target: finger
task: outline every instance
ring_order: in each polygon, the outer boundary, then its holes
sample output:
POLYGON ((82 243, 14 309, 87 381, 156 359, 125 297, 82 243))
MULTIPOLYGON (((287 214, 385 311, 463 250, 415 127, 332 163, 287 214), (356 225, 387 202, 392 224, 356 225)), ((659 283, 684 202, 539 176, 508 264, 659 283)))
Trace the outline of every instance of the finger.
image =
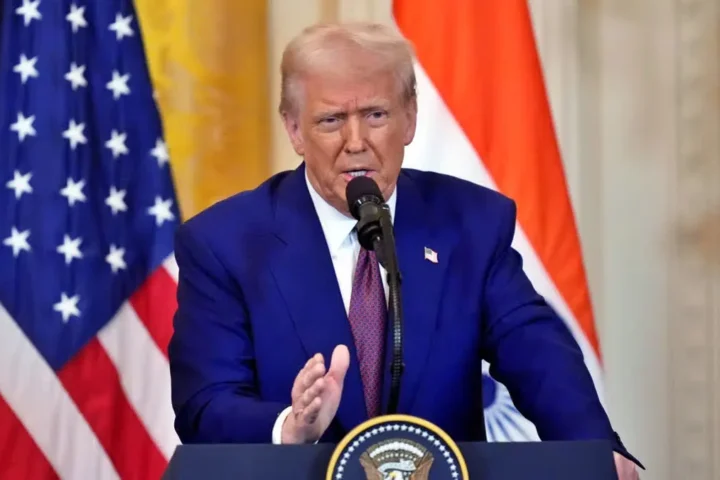
POLYGON ((291 398, 293 399, 293 403, 303 391, 302 385, 306 370, 309 367, 315 363, 315 356, 310 358, 300 370, 295 378, 291 391, 291 398))
POLYGON ((293 402, 302 395, 306 387, 304 385, 305 379, 307 372, 313 368, 318 362, 324 363, 322 354, 317 353, 307 361, 296 377, 291 390, 291 397, 293 402))
POLYGON ((322 378, 325 374, 326 371, 323 363, 315 363, 311 368, 306 371, 302 384, 304 390, 308 389, 315 383, 317 379, 322 378))
POLYGON ((311 368, 313 364, 320 363, 324 364, 324 359, 322 354, 320 353, 316 353, 308 362, 308 368, 311 368))
POLYGON ((319 377, 313 385, 304 392, 302 396, 297 403, 301 409, 304 409, 311 404, 316 397, 319 397, 323 390, 326 382, 323 377, 319 377))
POLYGON ((328 370, 328 375, 332 376, 339 384, 343 384, 346 373, 349 367, 350 357, 348 348, 344 345, 338 345, 333 352, 330 366, 328 370))
POLYGON ((300 411, 308 405, 313 398, 308 391, 314 385, 317 380, 322 379, 325 372, 325 368, 323 364, 315 363, 309 371, 304 372, 295 398, 293 400, 293 406, 296 411, 300 411))
POLYGON ((315 397, 311 403, 303 410, 301 417, 302 421, 307 424, 312 424, 317 420, 322 405, 322 401, 320 397, 315 397))
POLYGON ((302 402, 303 406, 307 406, 317 397, 321 396, 321 395, 326 383, 324 377, 319 377, 312 386, 305 391, 303 395, 302 402))

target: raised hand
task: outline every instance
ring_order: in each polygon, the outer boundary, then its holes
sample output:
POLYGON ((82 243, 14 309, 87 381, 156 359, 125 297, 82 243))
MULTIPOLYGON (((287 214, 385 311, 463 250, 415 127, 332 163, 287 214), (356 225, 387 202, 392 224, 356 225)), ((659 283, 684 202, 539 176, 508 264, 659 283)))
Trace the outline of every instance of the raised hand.
POLYGON ((282 444, 312 443, 318 440, 329 426, 335 415, 339 406, 345 377, 349 364, 349 352, 346 346, 340 345, 334 349, 329 369, 326 370, 323 356, 318 353, 310 359, 296 377, 291 393, 292 403, 292 411, 287 417, 282 428, 282 444))

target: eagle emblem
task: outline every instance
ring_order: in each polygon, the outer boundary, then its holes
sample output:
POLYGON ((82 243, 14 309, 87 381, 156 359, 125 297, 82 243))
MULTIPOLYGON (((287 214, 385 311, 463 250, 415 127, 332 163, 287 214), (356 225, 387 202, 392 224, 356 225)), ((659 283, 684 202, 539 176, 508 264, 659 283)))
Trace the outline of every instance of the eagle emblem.
POLYGON ((359 460, 364 470, 367 480, 428 480, 433 460, 433 456, 428 450, 418 443, 405 439, 391 438, 370 446, 360 457, 359 460))
POLYGON ((431 478, 454 480, 468 480, 468 472, 462 453, 455 442, 439 427, 424 419, 404 414, 390 414, 375 417, 363 422, 348 433, 335 448, 327 468, 325 480, 427 480, 431 478))

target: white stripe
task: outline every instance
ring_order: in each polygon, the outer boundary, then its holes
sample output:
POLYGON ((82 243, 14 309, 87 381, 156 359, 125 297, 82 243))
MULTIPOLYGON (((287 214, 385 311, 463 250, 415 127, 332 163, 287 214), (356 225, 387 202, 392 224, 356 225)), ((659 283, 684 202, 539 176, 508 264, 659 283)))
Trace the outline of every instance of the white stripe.
MULTIPOLYGON (((60 478, 73 479, 119 479, 118 475, 104 449, 54 372, 0 303, 0 338, 2 342, 0 349, 0 393, 38 446, 60 478)), ((47 321, 58 321, 56 317, 47 321)))
MULTIPOLYGON (((404 167, 433 171, 450 175, 482 185, 497 191, 497 187, 478 154, 453 116, 421 66, 416 63, 416 70, 418 85, 418 123, 415 139, 406 150, 404 167)), ((529 242, 521 226, 517 224, 513 245, 524 259, 524 270, 538 292, 543 295, 563 319, 579 344, 601 400, 605 404, 602 385, 602 373, 597 355, 570 309, 529 242)))
POLYGON ((171 253, 169 257, 163 262, 163 266, 176 283, 178 282, 179 274, 179 268, 175 259, 174 254, 171 253))
POLYGON ((165 457, 169 459, 180 441, 173 427, 174 416, 171 405, 170 395, 171 391, 168 361, 158 348, 146 328, 127 301, 120 309, 115 317, 98 334, 99 341, 110 358, 118 373, 121 385, 130 404, 134 409, 154 442, 165 457))

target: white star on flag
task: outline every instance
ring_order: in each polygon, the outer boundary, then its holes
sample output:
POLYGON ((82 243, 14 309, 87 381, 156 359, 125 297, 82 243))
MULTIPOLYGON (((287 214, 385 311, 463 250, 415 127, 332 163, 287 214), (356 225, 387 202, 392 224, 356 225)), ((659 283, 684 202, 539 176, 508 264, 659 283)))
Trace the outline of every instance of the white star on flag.
POLYGON ((172 199, 162 200, 162 197, 156 196, 154 205, 148 209, 148 214, 155 216, 156 220, 156 224, 159 228, 165 221, 171 221, 175 219, 174 215, 171 211, 172 199))
POLYGON ((113 273, 117 273, 118 270, 127 268, 126 262, 123 257, 125 253, 125 248, 117 248, 114 244, 110 244, 110 251, 105 258, 106 262, 110 265, 113 273))
POLYGON ((38 8, 41 0, 29 1, 31 0, 23 0, 22 6, 15 10, 16 14, 20 15, 24 17, 24 25, 27 27, 33 19, 41 20, 41 15, 38 8))
POLYGON ((7 182, 6 186, 14 191, 16 199, 20 199, 23 193, 32 193, 33 190, 30 184, 30 180, 32 176, 31 171, 23 175, 18 170, 14 170, 14 174, 13 179, 7 182))
POLYGON ((34 114, 26 118, 23 113, 19 112, 17 116, 17 121, 10 126, 10 130, 17 132, 20 143, 25 139, 26 136, 36 136, 36 132, 33 125, 35 118, 34 114))
POLYGON ((18 64, 14 66, 13 71, 20 74, 22 83, 25 84, 29 77, 37 78, 39 75, 38 71, 35 66, 39 57, 36 56, 31 59, 28 59, 25 54, 21 54, 18 64))
POLYGON ((61 313, 64 323, 67 323, 71 316, 80 316, 80 312, 77 305, 80 299, 79 295, 75 295, 72 297, 68 297, 66 293, 62 291, 60 302, 54 304, 53 309, 56 311, 61 313))
POLYGON ((156 141, 155 147, 151 150, 150 154, 156 158, 158 162, 159 168, 166 164, 169 160, 169 156, 166 144, 160 137, 156 141))
POLYGON ((22 232, 18 231, 16 227, 11 227, 11 235, 3 241, 3 244, 12 248, 14 257, 18 257, 19 253, 22 251, 31 251, 31 248, 28 242, 28 238, 30 234, 30 230, 29 229, 22 232))
POLYGON ((75 90, 80 86, 84 87, 87 86, 87 81, 84 76, 85 68, 87 68, 83 65, 78 66, 73 61, 70 66, 70 71, 66 73, 64 78, 70 82, 73 90, 75 90))
POLYGON ((74 258, 80 259, 83 258, 82 253, 79 248, 82 241, 83 240, 79 237, 73 240, 67 233, 64 237, 63 244, 57 247, 57 252, 64 255, 66 264, 69 265, 74 258))
POLYGON ((106 140, 105 146, 112 151, 113 158, 117 158, 120 154, 128 154, 129 151, 125 144, 126 137, 127 137, 126 133, 120 133, 113 129, 111 133, 111 137, 107 142, 106 140))
POLYGON ((107 205, 111 208, 113 215, 117 214, 120 211, 127 211, 127 206, 124 200, 126 194, 126 190, 117 190, 115 186, 111 186, 109 196, 106 198, 105 203, 107 205))
POLYGON ((77 124, 74 119, 71 119, 69 123, 68 129, 63 132, 62 136, 70 141, 70 146, 73 151, 79 143, 86 144, 87 140, 83 132, 85 125, 84 123, 77 124))
POLYGON ((123 94, 127 95, 130 94, 130 89, 127 84, 131 75, 129 74, 120 75, 117 70, 113 70, 112 75, 111 81, 106 84, 106 87, 113 92, 113 98, 116 100, 123 94))
POLYGON ((86 198, 82 190, 85 185, 85 180, 80 180, 79 182, 75 182, 72 178, 68 178, 66 186, 60 191, 61 195, 66 197, 70 206, 74 206, 75 202, 78 201, 85 202, 86 198))
POLYGON ((84 17, 84 13, 85 7, 83 6, 78 8, 76 4, 73 3, 70 8, 70 11, 65 18, 72 26, 73 33, 76 33, 80 27, 87 27, 87 22, 84 17))
POLYGON ((119 42, 125 36, 133 36, 134 32, 130 26, 130 22, 132 21, 132 15, 128 15, 127 17, 123 17, 121 13, 117 13, 114 23, 110 24, 109 30, 116 32, 116 38, 119 42))

